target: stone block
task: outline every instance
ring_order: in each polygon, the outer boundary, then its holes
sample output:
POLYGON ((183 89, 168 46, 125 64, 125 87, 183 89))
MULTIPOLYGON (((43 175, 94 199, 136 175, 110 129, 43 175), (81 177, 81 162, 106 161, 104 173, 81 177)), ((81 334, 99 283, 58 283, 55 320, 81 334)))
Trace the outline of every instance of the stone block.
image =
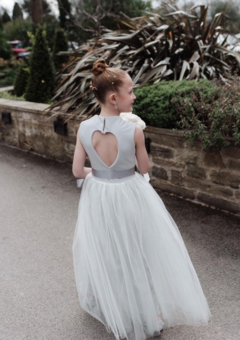
POLYGON ((225 156, 236 159, 240 160, 240 146, 228 146, 230 147, 225 147, 221 150, 221 154, 224 156, 225 156))
POLYGON ((223 186, 217 185, 213 185, 211 186, 210 186, 208 190, 207 190, 209 194, 215 195, 217 197, 223 197, 227 198, 235 196, 234 195, 234 191, 231 189, 223 186))
POLYGON ((203 145, 201 141, 196 140, 194 143, 194 144, 192 147, 189 141, 186 141, 186 146, 189 150, 196 151, 201 151, 201 153, 203 149, 203 145))
POLYGON ((192 178, 201 179, 205 179, 206 177, 206 173, 205 169, 198 166, 189 164, 188 166, 187 164, 187 173, 186 171, 187 176, 191 177, 192 178))
POLYGON ((172 159, 165 159, 156 157, 152 157, 152 161, 153 165, 163 166, 165 168, 171 168, 184 169, 185 165, 183 162, 178 162, 172 159))
POLYGON ((152 178, 151 181, 152 186, 157 190, 161 189, 160 190, 167 192, 172 193, 179 196, 193 200, 195 199, 195 195, 194 190, 189 189, 175 185, 172 184, 168 182, 163 182, 152 178))
POLYGON ((200 152, 193 151, 186 148, 187 149, 178 150, 176 153, 175 158, 174 158, 176 162, 184 163, 185 165, 188 164, 197 165, 201 160, 202 153, 200 152))
POLYGON ((26 137, 24 133, 20 132, 19 132, 18 136, 18 140, 19 146, 20 148, 25 150, 32 151, 34 150, 31 142, 30 144, 26 139, 26 137))
POLYGON ((229 159, 227 165, 229 169, 236 171, 240 173, 240 161, 229 159))
POLYGON ((154 143, 151 143, 151 155, 163 158, 170 159, 174 157, 174 153, 173 150, 168 148, 162 147, 154 143))
POLYGON ((183 186, 184 182, 183 184, 183 178, 182 171, 180 171, 172 169, 171 172, 171 183, 178 185, 183 186))
POLYGON ((190 178, 184 178, 183 181, 183 185, 188 188, 193 189, 197 192, 203 192, 208 193, 217 197, 226 197, 224 198, 234 197, 234 192, 231 188, 211 183, 209 180, 202 180, 190 178))
POLYGON ((222 156, 220 152, 221 151, 205 151, 204 154, 204 159, 203 161, 205 166, 209 167, 220 168, 225 168, 225 166, 223 162, 222 156))
POLYGON ((147 137, 151 138, 152 143, 155 143, 161 145, 159 146, 170 147, 176 149, 183 148, 185 145, 185 140, 184 138, 173 134, 169 136, 170 135, 164 134, 156 134, 148 132, 145 132, 144 134, 146 138, 147 137))
POLYGON ((239 205, 240 203, 240 189, 236 191, 235 192, 235 196, 238 201, 239 199, 239 205))
POLYGON ((188 188, 193 189, 196 191, 208 191, 211 185, 208 180, 204 180, 193 178, 184 178, 183 182, 184 186, 188 188))
POLYGON ((152 176, 154 176, 160 179, 168 180, 168 176, 167 172, 164 168, 153 166, 152 171, 152 176))
POLYGON ((237 189, 240 188, 240 172, 239 174, 235 174, 229 171, 213 171, 210 173, 210 177, 213 182, 219 184, 232 187, 237 189))
POLYGON ((223 210, 231 212, 236 214, 239 213, 240 213, 240 206, 238 203, 221 198, 218 198, 214 196, 208 194, 202 193, 198 193, 197 195, 197 199, 201 202, 202 202, 210 206, 216 207, 223 210))

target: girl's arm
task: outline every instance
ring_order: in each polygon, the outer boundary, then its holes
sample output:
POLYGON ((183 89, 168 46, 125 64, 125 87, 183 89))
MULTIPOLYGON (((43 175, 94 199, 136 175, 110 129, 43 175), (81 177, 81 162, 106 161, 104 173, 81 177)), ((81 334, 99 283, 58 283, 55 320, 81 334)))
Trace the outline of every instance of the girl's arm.
POLYGON ((73 175, 77 178, 85 178, 92 170, 92 168, 88 167, 84 167, 86 158, 86 153, 84 149, 80 139, 79 131, 78 129, 76 145, 74 155, 72 169, 73 175))
POLYGON ((142 130, 139 126, 136 126, 135 131, 134 138, 136 150, 136 165, 140 173, 144 174, 148 172, 150 167, 148 156, 145 145, 145 139, 144 134, 142 130))

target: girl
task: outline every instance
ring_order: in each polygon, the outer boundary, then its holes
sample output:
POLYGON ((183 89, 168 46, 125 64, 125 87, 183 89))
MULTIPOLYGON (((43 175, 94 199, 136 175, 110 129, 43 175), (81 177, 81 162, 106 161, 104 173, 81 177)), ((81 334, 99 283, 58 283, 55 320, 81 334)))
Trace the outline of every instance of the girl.
POLYGON ((199 281, 177 226, 166 209, 161 199, 150 184, 146 181, 141 174, 149 171, 149 163, 144 141, 144 135, 140 127, 134 123, 125 121, 119 116, 121 112, 131 112, 133 103, 136 98, 133 92, 133 83, 128 74, 122 70, 108 67, 104 60, 97 60, 92 67, 93 76, 91 87, 101 107, 100 114, 82 122, 79 129, 73 163, 73 173, 75 177, 84 179, 79 205, 78 218, 73 241, 73 257, 76 282, 80 304, 82 308, 105 325, 107 330, 113 332, 116 339, 140 340, 159 335, 162 329, 181 324, 200 326, 206 325, 210 317, 210 311, 199 281), (83 167, 88 154, 92 168, 83 167), (135 159, 139 172, 135 173, 135 159))

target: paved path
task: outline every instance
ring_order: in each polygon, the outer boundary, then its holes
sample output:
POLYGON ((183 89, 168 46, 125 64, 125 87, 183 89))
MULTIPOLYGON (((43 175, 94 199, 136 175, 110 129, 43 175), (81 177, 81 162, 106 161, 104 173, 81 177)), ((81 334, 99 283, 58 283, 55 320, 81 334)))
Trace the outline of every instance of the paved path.
MULTIPOLYGON (((114 340, 114 337, 106 332, 104 326, 79 308, 73 273, 71 248, 77 213, 79 194, 69 165, 62 164, 0 145, 0 340, 21 340, 25 339, 48 340, 114 340)), ((166 194, 160 195, 179 227, 209 302, 213 317, 208 327, 196 328, 183 326, 165 330, 161 340, 240 340, 240 220, 226 214, 187 202, 166 194)))

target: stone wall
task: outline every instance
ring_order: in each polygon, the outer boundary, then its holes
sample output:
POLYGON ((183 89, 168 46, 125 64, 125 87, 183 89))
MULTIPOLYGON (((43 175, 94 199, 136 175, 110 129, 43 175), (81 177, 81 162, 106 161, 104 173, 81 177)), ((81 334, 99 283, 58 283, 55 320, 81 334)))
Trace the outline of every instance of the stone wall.
MULTIPOLYGON (((145 136, 151 138, 150 152, 149 156, 151 167, 150 173, 151 183, 156 190, 160 190, 172 193, 195 202, 207 205, 225 210, 235 214, 240 215, 240 146, 236 147, 232 146, 225 148, 220 152, 208 152, 202 151, 200 142, 195 148, 190 148, 184 138, 179 133, 168 130, 151 127, 147 127, 145 131, 145 136)), ((67 135, 63 136, 54 132, 53 117, 46 122, 43 122, 49 117, 41 113, 48 105, 25 102, 20 102, 0 99, 0 140, 1 142, 51 158, 66 162, 72 162, 76 139, 76 135, 81 120, 69 120, 67 127, 67 135), (1 112, 10 112, 12 117, 12 124, 6 124, 2 121, 1 112)))
POLYGON ((204 204, 225 210, 235 214, 240 214, 240 147, 230 146, 220 151, 203 151, 201 143, 192 148, 189 147, 187 142, 179 133, 169 130, 150 127, 145 130, 145 135, 151 139, 150 162, 151 160, 151 184, 157 189, 173 193, 198 203, 204 204))
POLYGON ((24 150, 31 151, 44 156, 66 162, 70 162, 72 161, 76 140, 76 136, 80 121, 70 120, 67 125, 67 136, 60 135, 54 132, 54 122, 55 118, 52 118, 45 122, 50 116, 41 114, 49 105, 26 102, 8 100, 0 99, 0 141, 24 150), (5 124, 2 120, 1 112, 11 112, 12 124, 5 124))

